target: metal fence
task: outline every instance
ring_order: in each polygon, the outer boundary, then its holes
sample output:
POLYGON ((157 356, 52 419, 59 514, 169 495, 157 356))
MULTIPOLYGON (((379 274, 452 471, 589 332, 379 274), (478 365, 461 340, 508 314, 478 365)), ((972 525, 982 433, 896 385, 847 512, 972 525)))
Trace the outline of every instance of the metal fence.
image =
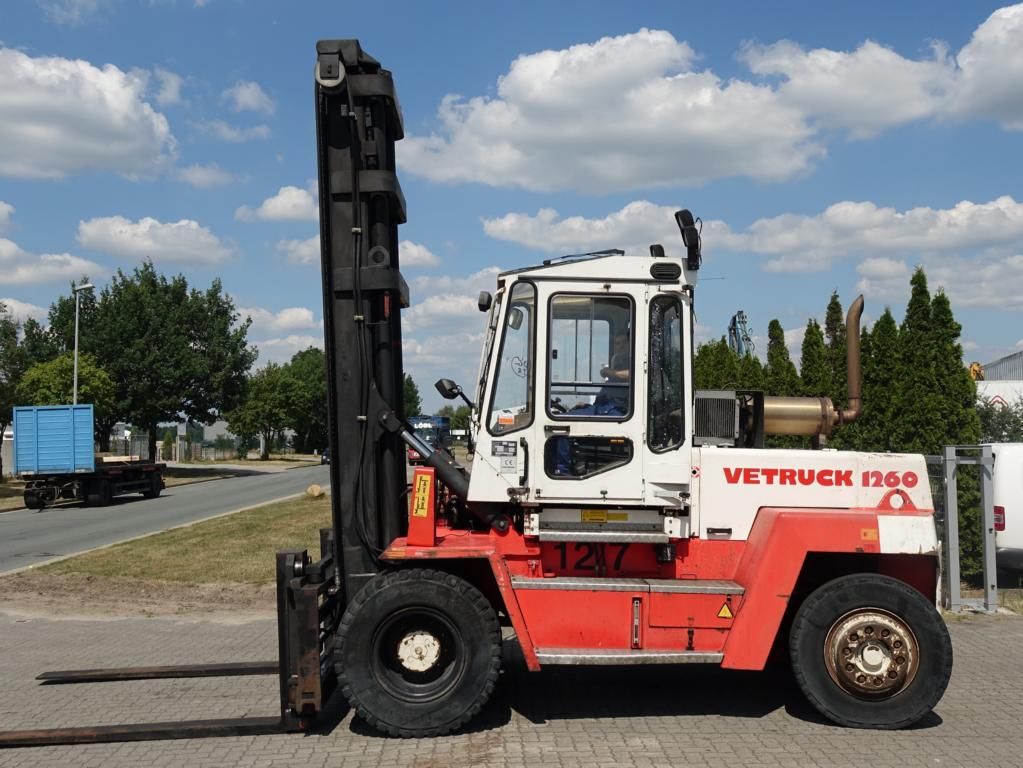
POLYGON ((967 608, 993 612, 998 608, 996 554, 992 475, 994 461, 991 446, 946 446, 943 456, 926 456, 935 510, 935 517, 942 546, 942 605, 949 611, 960 612, 967 608), (981 513, 979 523, 981 527, 983 597, 979 599, 963 598, 960 563, 960 540, 958 490, 961 477, 960 468, 974 466, 978 468, 981 513))

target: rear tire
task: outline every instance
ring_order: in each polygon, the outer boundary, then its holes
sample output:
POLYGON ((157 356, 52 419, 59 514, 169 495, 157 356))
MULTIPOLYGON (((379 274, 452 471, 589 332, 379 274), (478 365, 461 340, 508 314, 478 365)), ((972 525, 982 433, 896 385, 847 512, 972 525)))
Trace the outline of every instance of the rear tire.
POLYGON ((88 506, 108 506, 112 501, 113 496, 110 484, 107 480, 98 480, 91 483, 88 488, 86 499, 88 506))
POLYGON ((809 595, 796 613, 790 634, 790 656, 796 681, 811 704, 823 715, 839 725, 857 728, 896 729, 908 727, 929 713, 942 697, 950 678, 954 656, 947 628, 938 611, 918 591, 903 582, 876 574, 855 574, 830 581, 809 595))
POLYGON ((162 477, 161 473, 155 471, 151 476, 151 484, 149 489, 143 491, 144 498, 150 499, 159 497, 163 488, 162 477))
POLYGON ((370 726, 389 735, 406 738, 439 736, 457 729, 477 715, 496 687, 501 661, 501 632, 494 609, 478 589, 459 577, 436 570, 408 569, 380 574, 367 583, 349 605, 338 628, 335 661, 341 690, 352 707, 370 726))

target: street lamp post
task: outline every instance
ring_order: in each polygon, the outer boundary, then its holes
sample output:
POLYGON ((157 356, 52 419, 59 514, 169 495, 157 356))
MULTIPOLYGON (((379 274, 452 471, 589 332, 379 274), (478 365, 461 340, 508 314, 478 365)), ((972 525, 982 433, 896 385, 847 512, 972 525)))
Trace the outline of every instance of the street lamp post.
POLYGON ((74 351, 73 378, 73 404, 77 406, 78 374, 79 320, 80 306, 80 299, 79 295, 81 291, 94 289, 93 285, 89 283, 78 285, 72 284, 72 288, 75 299, 75 328, 74 351))

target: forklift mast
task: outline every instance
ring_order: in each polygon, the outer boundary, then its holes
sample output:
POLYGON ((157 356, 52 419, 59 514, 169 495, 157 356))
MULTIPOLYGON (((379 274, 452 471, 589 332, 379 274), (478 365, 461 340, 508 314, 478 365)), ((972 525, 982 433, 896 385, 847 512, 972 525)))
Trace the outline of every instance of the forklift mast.
POLYGON ((405 201, 395 171, 395 142, 403 137, 402 117, 391 74, 353 40, 318 41, 315 87, 324 327, 329 403, 331 502, 338 573, 347 603, 380 568, 376 556, 407 528, 405 450, 394 423, 403 421, 403 372, 400 309, 409 303, 408 288, 399 270, 398 225, 406 221, 405 201))

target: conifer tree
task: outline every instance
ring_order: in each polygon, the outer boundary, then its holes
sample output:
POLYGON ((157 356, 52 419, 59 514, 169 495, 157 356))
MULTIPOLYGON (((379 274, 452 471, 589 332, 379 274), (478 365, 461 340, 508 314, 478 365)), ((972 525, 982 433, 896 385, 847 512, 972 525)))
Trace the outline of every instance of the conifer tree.
POLYGON ((815 397, 825 397, 830 393, 832 376, 831 363, 828 350, 825 345, 823 332, 816 320, 811 318, 807 324, 802 343, 799 374, 802 382, 802 394, 815 397))
POLYGON ((719 389, 735 388, 739 382, 739 360, 729 347, 725 338, 722 337, 718 340, 699 345, 694 361, 694 383, 696 389, 719 389))
POLYGON ((785 341, 784 331, 778 319, 772 319, 769 325, 768 334, 767 364, 765 371, 765 388, 768 395, 790 396, 799 394, 800 386, 799 377, 794 365, 791 361, 785 341))
POLYGON ((898 337, 898 377, 895 400, 894 418, 891 424, 892 448, 899 451, 929 454, 940 454, 944 441, 944 429, 934 416, 933 402, 936 386, 934 356, 932 348, 931 303, 926 276, 922 269, 917 269, 911 279, 911 295, 898 337))
MULTIPOLYGON (((940 290, 931 302, 931 347, 934 360, 935 380, 935 392, 932 401, 934 417, 944 429, 943 444, 974 445, 980 439, 980 422, 976 407, 976 386, 962 360, 962 350, 959 340, 961 325, 955 321, 948 297, 940 290)), ((959 470, 958 497, 960 541, 960 568, 964 578, 974 578, 982 574, 982 533, 978 468, 962 466, 959 470)))
POLYGON ((900 378, 898 328, 890 309, 887 308, 868 333, 866 329, 861 336, 863 378, 863 412, 860 420, 849 427, 856 429, 854 444, 858 450, 887 452, 895 449, 892 427, 896 420, 895 402, 896 390, 900 378))
POLYGON ((827 343, 829 363, 831 370, 830 388, 826 391, 820 392, 820 396, 827 396, 831 398, 836 407, 843 407, 847 404, 846 375, 846 331, 843 310, 837 291, 833 291, 826 309, 824 335, 827 343))

